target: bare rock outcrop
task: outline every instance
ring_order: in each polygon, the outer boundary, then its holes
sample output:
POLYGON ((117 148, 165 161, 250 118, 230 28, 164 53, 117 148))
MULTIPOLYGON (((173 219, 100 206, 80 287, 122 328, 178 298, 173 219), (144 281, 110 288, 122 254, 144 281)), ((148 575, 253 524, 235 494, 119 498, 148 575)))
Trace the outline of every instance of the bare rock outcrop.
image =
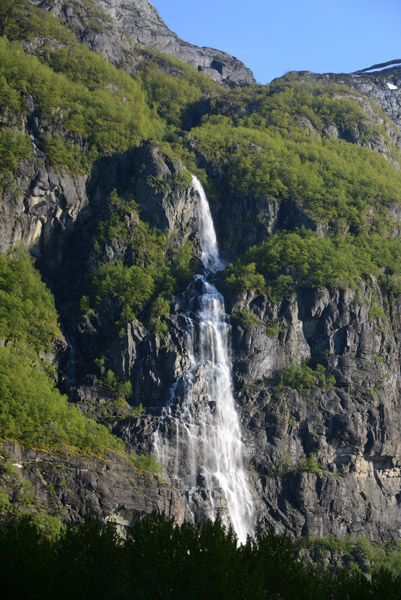
POLYGON ((147 0, 133 0, 129 3, 122 0, 97 0, 91 3, 84 0, 75 0, 67 5, 62 1, 31 0, 36 6, 51 11, 65 25, 78 33, 80 40, 84 42, 95 52, 103 56, 116 66, 123 67, 131 72, 135 71, 136 59, 134 50, 138 47, 152 47, 174 56, 196 68, 217 82, 229 85, 247 85, 255 82, 252 72, 238 59, 222 51, 206 47, 198 47, 182 40, 166 26, 155 7, 147 0))
POLYGON ((74 522, 88 515, 99 519, 104 522, 111 521, 124 529, 139 517, 153 512, 164 513, 178 523, 182 523, 187 516, 185 503, 180 493, 155 476, 134 467, 127 458, 114 452, 107 453, 104 459, 84 455, 76 456, 66 448, 60 448, 51 453, 27 448, 15 443, 4 443, 0 448, 0 478, 3 491, 8 493, 9 501, 18 508, 24 508, 32 512, 42 511, 65 521, 74 522))

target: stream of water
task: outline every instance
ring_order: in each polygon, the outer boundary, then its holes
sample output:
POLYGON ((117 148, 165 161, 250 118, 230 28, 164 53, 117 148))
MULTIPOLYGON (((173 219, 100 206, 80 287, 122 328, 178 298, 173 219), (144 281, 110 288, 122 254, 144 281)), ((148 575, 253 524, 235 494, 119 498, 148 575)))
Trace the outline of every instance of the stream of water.
POLYGON ((206 518, 215 519, 218 514, 226 525, 231 524, 241 544, 245 542, 248 534, 252 534, 254 529, 254 505, 246 471, 243 464, 240 423, 236 412, 232 388, 231 363, 229 351, 230 327, 225 311, 223 298, 214 285, 208 281, 208 277, 224 267, 219 255, 215 232, 208 202, 199 180, 194 176, 192 184, 199 200, 198 207, 199 234, 201 243, 201 258, 205 273, 196 275, 187 290, 188 306, 185 316, 188 349, 191 367, 179 377, 173 387, 168 405, 164 410, 159 427, 154 437, 154 446, 157 457, 172 482, 185 493, 188 506, 193 515, 201 521, 206 518))

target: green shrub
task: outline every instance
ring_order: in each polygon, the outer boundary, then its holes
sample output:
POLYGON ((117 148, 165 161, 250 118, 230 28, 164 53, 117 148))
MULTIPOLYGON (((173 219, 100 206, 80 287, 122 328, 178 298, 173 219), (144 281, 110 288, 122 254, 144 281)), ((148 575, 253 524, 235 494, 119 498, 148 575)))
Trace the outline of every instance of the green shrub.
POLYGON ((218 85, 192 67, 169 55, 163 53, 154 48, 149 47, 140 51, 146 58, 140 68, 142 81, 152 104, 157 110, 160 116, 173 126, 181 128, 187 125, 186 121, 191 119, 191 114, 193 109, 193 118, 197 118, 196 107, 201 100, 210 95, 214 95, 221 92, 218 85))
POLYGON ((159 462, 158 462, 154 453, 150 453, 137 456, 133 455, 130 456, 131 461, 138 469, 152 473, 154 475, 163 475, 162 467, 159 462))
POLYGON ((11 174, 17 168, 18 164, 21 159, 29 159, 32 154, 32 146, 30 138, 27 134, 15 131, 7 127, 0 128, 0 168, 2 180, 6 174, 7 175, 11 174))
POLYGON ((140 219, 136 203, 130 199, 119 198, 116 192, 112 192, 109 201, 112 215, 100 223, 95 238, 93 249, 93 266, 88 275, 88 289, 82 304, 88 311, 88 306, 94 307, 100 304, 105 297, 114 294, 122 297, 124 308, 122 321, 131 320, 147 306, 147 312, 144 318, 151 331, 162 337, 166 334, 167 328, 166 320, 170 312, 170 303, 167 296, 189 281, 193 274, 193 251, 191 242, 177 243, 175 236, 148 224, 140 219), (106 245, 116 240, 123 249, 120 256, 116 256, 112 263, 107 260, 106 245), (127 221, 135 225, 127 228, 127 221))
POLYGON ((238 260, 234 267, 231 263, 227 269, 226 268, 225 275, 224 286, 229 291, 246 291, 253 289, 261 291, 265 289, 266 286, 264 278, 260 273, 256 272, 256 265, 254 262, 250 263, 244 263, 238 260))
MULTIPOLYGON (((71 46, 55 51, 49 51, 45 57, 49 64, 45 64, 36 57, 25 54, 19 42, 10 43, 4 36, 0 41, 0 79, 5 85, 5 90, 0 93, 1 109, 9 100, 15 113, 27 114, 26 98, 29 94, 37 104, 36 115, 43 130, 54 132, 37 136, 37 142, 55 168, 65 167, 73 172, 88 170, 98 156, 124 152, 145 138, 163 137, 163 125, 155 112, 148 107, 145 93, 139 80, 134 80, 127 74, 112 67, 106 60, 91 52, 83 46, 71 46)), ((20 146, 14 149, 15 141, 5 159, 7 168, 13 167, 12 151, 16 157, 27 155, 27 137, 21 136, 20 146)))
POLYGON ((247 325, 254 328, 258 326, 259 321, 256 315, 247 308, 243 307, 244 308, 237 308, 233 310, 232 316, 238 319, 247 325))
POLYGON ((315 369, 310 368, 306 363, 302 363, 302 365, 292 362, 291 366, 283 370, 280 377, 279 387, 289 387, 298 390, 307 390, 315 388, 328 389, 333 389, 336 383, 335 376, 328 376, 325 367, 321 364, 316 365, 315 369))
POLYGON ((0 254, 0 337, 5 345, 0 347, 0 437, 13 439, 29 445, 44 447, 67 444, 88 452, 102 453, 107 447, 123 451, 123 443, 110 434, 107 429, 86 417, 74 406, 69 404, 66 397, 61 395, 50 376, 55 373, 42 353, 54 353, 53 342, 61 336, 53 296, 42 281, 27 253, 20 248, 6 255, 0 254))
POLYGON ((2 0, 0 7, 0 35, 6 36, 10 39, 18 39, 33 40, 39 37, 50 39, 56 39, 61 42, 67 43, 76 40, 76 36, 66 28, 61 25, 58 19, 49 12, 45 10, 41 10, 34 6, 27 0, 2 0))
POLYGON ((250 248, 234 267, 230 266, 225 272, 225 282, 229 289, 248 289, 256 285, 252 279, 257 272, 259 278, 265 279, 265 284, 260 286, 278 300, 295 291, 310 287, 335 287, 340 288, 355 287, 360 280, 367 279, 369 275, 375 275, 379 280, 384 290, 393 296, 398 293, 401 270, 401 242, 398 237, 382 237, 378 234, 373 233, 356 236, 350 235, 321 238, 316 232, 303 228, 293 232, 284 231, 274 234, 260 245, 250 248), (251 278, 242 275, 251 271, 251 278))
POLYGON ((37 353, 44 351, 48 352, 53 350, 53 341, 61 336, 58 326, 58 317, 55 307, 53 296, 41 280, 39 273, 35 269, 31 259, 26 252, 21 249, 17 249, 6 256, 0 253, 0 337, 7 342, 18 342, 29 345, 37 353))
POLYGON ((22 347, 0 347, 0 438, 7 438, 21 441, 25 444, 41 447, 47 447, 65 443, 89 452, 102 453, 106 448, 123 449, 122 442, 110 434, 105 427, 84 416, 75 406, 69 404, 66 397, 61 395, 47 374, 38 368, 33 367, 31 359, 22 347))

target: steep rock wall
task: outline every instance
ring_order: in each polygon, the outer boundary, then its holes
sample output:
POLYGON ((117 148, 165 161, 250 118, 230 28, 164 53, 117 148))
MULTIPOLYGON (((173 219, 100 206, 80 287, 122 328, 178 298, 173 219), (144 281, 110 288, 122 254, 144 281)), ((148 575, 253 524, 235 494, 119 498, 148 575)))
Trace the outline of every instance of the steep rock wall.
POLYGON ((242 414, 249 458, 259 476, 257 486, 264 503, 262 511, 267 522, 281 528, 283 524, 297 534, 329 535, 362 534, 373 540, 398 539, 401 511, 399 491, 400 467, 399 385, 400 381, 398 340, 400 331, 400 308, 397 301, 390 306, 373 281, 372 286, 346 291, 310 290, 287 301, 278 310, 260 297, 235 299, 234 306, 246 307, 260 320, 256 326, 248 326, 237 319, 233 327, 233 350, 237 392, 242 414), (295 389, 276 377, 277 371, 310 358, 323 365, 328 375, 334 375, 335 383, 322 382, 318 385, 295 389), (277 325, 276 333, 272 327, 272 321, 277 325))
MULTIPOLYGON (((399 493, 401 469, 399 412, 401 408, 398 391, 400 383, 398 339, 400 334, 401 308, 397 301, 390 304, 373 281, 355 290, 333 291, 322 289, 308 290, 278 305, 254 292, 234 295, 226 299, 232 319, 232 352, 235 395, 241 418, 245 452, 258 505, 259 526, 291 531, 296 535, 363 535, 374 541, 399 540, 401 516, 401 499, 399 493), (325 368, 322 380, 291 387, 284 377, 293 364, 299 365, 308 360, 325 368), (254 316, 252 324, 242 319, 244 309, 254 316)), ((150 448, 160 413, 158 406, 168 399, 172 382, 189 366, 185 361, 185 326, 172 315, 168 337, 160 345, 147 336, 134 345, 141 376, 137 391, 146 411, 146 415, 121 419, 114 430, 130 445, 142 452, 150 448), (179 351, 173 342, 173 330, 181 345, 179 351)), ((198 385, 200 395, 204 384, 201 376, 198 385)))
MULTIPOLYGON (((246 448, 246 462, 251 471, 261 527, 286 528, 295 534, 363 534, 374 540, 400 539, 400 478, 400 363, 399 350, 401 301, 385 297, 374 279, 354 290, 309 289, 278 304, 254 291, 227 296, 227 310, 231 315, 235 392, 246 448), (293 363, 299 365, 308 360, 313 367, 320 363, 325 373, 315 384, 292 385, 284 376, 293 363)), ((52 170, 36 147, 33 129, 34 162, 23 161, 2 196, 1 250, 20 243, 31 249, 52 287, 62 310, 79 293, 92 238, 111 190, 133 195, 147 223, 176 232, 177 240, 191 239, 199 256, 195 197, 179 161, 165 155, 155 143, 145 144, 124 155, 100 161, 87 176, 52 170)), ((169 398, 172 384, 190 366, 183 309, 186 301, 184 291, 173 296, 167 334, 163 339, 150 332, 140 319, 130 320, 117 336, 112 326, 122 312, 121 298, 109 298, 86 320, 66 324, 69 350, 62 366, 62 385, 83 411, 108 424, 136 452, 149 452, 162 408, 169 398), (104 409, 119 396, 97 380, 89 366, 107 339, 112 371, 133 384, 132 406, 114 414, 104 409)), ((11 446, 7 454, 35 489, 35 502, 41 507, 64 507, 71 520, 87 511, 126 524, 139 513, 163 509, 179 520, 185 518, 185 509, 177 493, 112 457, 108 461, 47 455, 11 446)), ((222 196, 211 205, 225 257, 233 261, 244 249, 270 235, 275 230, 304 226, 318 231, 318 226, 295 198, 280 204, 266 196, 256 198, 222 196)), ((394 119, 399 119, 399 92, 386 87, 388 75, 321 76, 366 92, 394 119)), ((85 32, 81 15, 86 15, 87 5, 76 3, 69 9, 53 3, 66 23, 79 27, 84 40, 116 64, 124 56, 123 45, 107 38, 109 29, 85 32)), ((116 13, 110 32, 116 31, 125 18, 119 4, 104 4, 106 10, 116 13)), ((358 132, 337 131, 325 132, 358 144, 358 132)), ((117 259, 127 249, 105 242, 109 257, 117 259)), ((144 3, 145 18, 158 20, 148 3, 144 3)), ((387 148, 379 143, 374 149, 386 155, 387 148)), ((398 86, 398 70, 391 81, 398 86)), ((363 98, 361 102, 368 111, 370 105, 363 98)), ((204 382, 199 378, 199 394, 204 382)), ((135 226, 133 218, 126 226, 135 226)))
POLYGON ((186 509, 184 501, 178 492, 148 473, 140 472, 124 457, 115 453, 109 453, 103 460, 93 457, 75 456, 66 449, 60 449, 54 454, 42 452, 24 447, 17 444, 7 443, 0 446, 0 479, 3 489, 8 493, 10 502, 18 509, 23 509, 31 512, 42 511, 64 521, 75 522, 86 515, 95 516, 104 522, 110 521, 115 523, 123 529, 139 517, 154 511, 159 513, 163 512, 178 523, 182 523, 186 516, 186 509))
POLYGON ((75 0, 67 5, 63 1, 31 0, 36 6, 51 11, 67 26, 78 33, 80 40, 84 42, 95 52, 102 55, 114 65, 135 72, 136 59, 133 51, 137 46, 152 47, 172 55, 189 64, 215 81, 230 85, 255 83, 252 73, 241 61, 222 51, 206 47, 198 47, 183 41, 167 27, 154 6, 147 0, 136 0, 128 3, 121 0, 96 0, 96 2, 88 2, 84 0, 75 0))

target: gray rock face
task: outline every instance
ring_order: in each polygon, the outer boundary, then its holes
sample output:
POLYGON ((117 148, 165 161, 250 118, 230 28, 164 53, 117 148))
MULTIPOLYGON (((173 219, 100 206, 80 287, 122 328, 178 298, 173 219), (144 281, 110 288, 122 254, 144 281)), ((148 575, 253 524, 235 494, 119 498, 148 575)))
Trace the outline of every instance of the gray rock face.
MULTIPOLYGON (((401 128, 401 66, 394 65, 388 68, 384 68, 376 71, 363 70, 352 74, 334 73, 317 74, 306 72, 302 72, 298 74, 301 79, 305 78, 323 81, 331 81, 337 84, 346 86, 366 96, 375 102, 390 119, 392 122, 385 121, 379 111, 374 111, 365 98, 353 96, 353 99, 358 101, 369 116, 385 127, 391 139, 399 145, 399 141, 401 128)), ((377 147, 371 148, 384 154, 385 148, 380 148, 380 139, 376 140, 377 147)))
POLYGON ((133 189, 133 193, 139 204, 143 218, 153 226, 163 229, 167 227, 176 233, 178 242, 188 238, 194 238, 197 234, 197 199, 190 183, 186 182, 177 183, 177 178, 188 179, 188 173, 184 174, 184 168, 180 160, 174 160, 164 155, 156 145, 144 145, 136 155, 135 168, 137 175, 133 189))
MULTIPOLYGON (((373 540, 399 540, 401 535, 401 423, 400 375, 401 299, 388 303, 374 280, 356 290, 309 289, 278 305, 256 292, 240 293, 226 298, 226 308, 231 317, 233 372, 236 398, 245 442, 247 464, 251 468, 261 528, 287 529, 295 534, 362 534, 373 540), (322 365, 325 375, 319 384, 293 387, 279 376, 294 363, 299 365, 306 360, 322 365), (252 314, 251 322, 242 316, 252 314)), ((179 162, 164 155, 157 144, 149 143, 107 164, 102 175, 97 166, 89 176, 75 176, 43 167, 38 149, 35 162, 23 162, 2 197, 0 227, 0 250, 22 243, 40 259, 45 271, 69 276, 68 284, 82 275, 90 241, 109 192, 115 187, 121 192, 132 193, 148 223, 174 231, 178 240, 192 239, 198 257, 196 199, 179 162)), ((111 405, 116 396, 89 376, 87 365, 99 354, 99 338, 108 339, 122 308, 119 297, 108 298, 90 321, 79 322, 69 336, 71 350, 64 373, 67 388, 82 410, 105 422, 139 453, 149 451, 163 405, 167 402, 172 384, 190 365, 183 317, 185 293, 172 298, 168 334, 161 341, 137 319, 127 323, 124 331, 110 342, 111 367, 121 380, 129 379, 133 387, 133 406, 144 405, 145 414, 133 413, 128 405, 120 414, 102 415, 99 407, 111 405)), ((88 512, 127 526, 136 515, 162 509, 179 522, 188 516, 180 495, 171 488, 135 470, 129 463, 111 454, 105 461, 68 455, 52 456, 10 445, 2 450, 23 478, 34 486, 36 505, 72 520, 88 512)), ((81 0, 69 3, 51 2, 52 10, 95 50, 116 64, 135 69, 135 58, 130 55, 133 43, 156 46, 207 72, 217 81, 251 83, 252 77, 240 62, 224 54, 187 45, 167 29, 154 8, 145 0, 123 5, 121 0, 96 2, 103 22, 89 28, 88 4, 81 0)), ((324 234, 295 198, 281 204, 266 196, 255 199, 226 197, 211 207, 225 257, 231 260, 278 229, 292 229, 303 225, 324 234)), ((341 82, 373 99, 396 124, 387 126, 390 138, 398 144, 397 126, 401 131, 401 68, 395 66, 384 72, 347 75, 299 75, 341 82)), ((325 133, 359 143, 358 132, 331 127, 325 133)), ((105 243, 108 259, 116 259, 127 250, 118 243, 105 243)), ((384 140, 374 140, 371 148, 387 156, 388 150, 384 140)), ((395 221, 401 220, 396 203, 389 208, 395 221)), ((364 110, 374 112, 368 100, 361 98, 364 110)), ((371 113, 371 118, 385 124, 385 116, 371 113)), ((34 0, 36 5, 50 7, 50 2, 34 0)), ((135 218, 126 223, 134 230, 135 218)), ((200 371, 199 391, 204 384, 200 371)))
MULTIPOLYGON (((252 291, 226 297, 226 311, 231 314, 233 371, 236 399, 241 416, 247 463, 252 467, 254 492, 258 499, 259 524, 263 528, 287 529, 295 534, 312 533, 316 535, 359 533, 374 540, 399 539, 401 504, 399 496, 401 469, 400 401, 398 392, 400 381, 398 340, 401 334, 401 302, 389 303, 374 280, 354 291, 307 290, 279 305, 252 291), (280 373, 294 362, 299 364, 306 360, 323 364, 327 377, 335 376, 335 384, 299 389, 278 385, 280 373), (255 315, 256 325, 240 318, 244 309, 255 315)), ((118 414, 102 416, 100 408, 110 406, 115 398, 106 388, 87 381, 72 389, 82 410, 109 424, 138 453, 148 452, 162 407, 169 398, 171 385, 190 365, 182 313, 186 303, 185 294, 173 298, 168 334, 163 341, 150 333, 139 320, 128 323, 124 334, 114 339, 110 353, 113 371, 122 379, 130 379, 134 389, 133 405, 144 404, 145 415, 118 414)), ((57 246, 56 240, 69 239, 80 230, 85 231, 96 218, 95 209, 104 194, 93 182, 85 186, 86 180, 45 171, 32 164, 23 164, 18 176, 19 196, 9 195, 3 204, 8 216, 3 222, 3 248, 19 240, 28 246, 41 216, 45 224, 34 241, 38 252, 60 248, 53 256, 54 263, 64 264, 66 244, 57 246), (88 203, 89 188, 94 202, 88 203)), ((50 462, 57 472, 58 457, 23 458, 19 449, 14 461, 23 465, 25 476, 36 487, 39 506, 65 506, 71 519, 87 511, 126 524, 137 514, 175 503, 174 491, 165 492, 150 482, 146 500, 133 494, 129 478, 113 472, 120 466, 83 459, 74 468, 67 462, 69 497, 57 477, 49 480, 57 491, 56 497, 39 481, 30 465, 44 464, 43 479, 48 478, 50 462)), ((175 229, 179 237, 196 239, 196 202, 190 186, 176 184, 182 166, 164 156, 157 146, 145 145, 111 172, 111 182, 134 178, 135 196, 152 224, 175 229)), ((112 331, 112 323, 121 311, 121 301, 109 298, 91 323, 80 325, 74 335, 74 353, 69 370, 80 369, 97 355, 96 335, 107 337, 112 331)), ((262 199, 256 210, 264 210, 271 216, 257 235, 268 235, 268 228, 281 223, 304 222, 306 216, 295 205, 286 208, 262 199)), ((235 234, 253 244, 252 229, 231 209, 226 216, 239 226, 235 234)), ((117 256, 122 248, 109 248, 117 256)), ((220 207, 212 207, 218 219, 220 207)), ((244 198, 244 207, 254 209, 244 198)), ((177 508, 177 516, 185 514, 177 508)))
POLYGON ((63 237, 72 231, 79 216, 83 214, 88 207, 88 199, 86 191, 87 176, 72 176, 64 170, 57 173, 51 168, 44 169, 37 163, 29 163, 25 160, 11 185, 6 189, 2 196, 0 227, 0 248, 3 252, 15 245, 22 244, 33 249, 37 255, 50 244, 50 240, 56 237, 63 237))
POLYGON ((122 66, 131 71, 135 71, 135 60, 131 52, 137 45, 156 48, 176 57, 203 72, 215 81, 230 85, 255 83, 252 73, 240 60, 222 51, 206 47, 198 47, 183 41, 165 25, 158 12, 148 0, 132 0, 128 2, 121 0, 96 0, 92 6, 83 0, 75 0, 67 6, 60 0, 55 1, 43 0, 31 0, 33 4, 51 11, 68 27, 78 32, 81 39, 94 51, 108 59, 113 65, 122 66))
POLYGON ((375 541, 400 539, 401 507, 399 493, 401 470, 399 409, 400 403, 398 391, 400 383, 397 342, 400 324, 399 304, 389 308, 378 287, 362 287, 357 291, 333 292, 317 289, 295 296, 277 311, 262 298, 253 295, 237 298, 235 305, 249 308, 260 320, 256 327, 235 322, 233 328, 233 353, 237 395, 241 408, 248 458, 259 476, 256 484, 261 500, 260 511, 262 523, 280 530, 284 527, 296 534, 334 535, 361 534, 375 541), (307 358, 318 360, 336 380, 336 384, 296 390, 285 384, 277 385, 276 373, 294 360, 298 363, 307 358), (371 310, 376 301, 380 310, 371 310), (272 329, 272 322, 277 324, 279 330, 272 329))
POLYGON ((87 515, 96 516, 104 522, 111 521, 124 529, 140 516, 154 512, 164 512, 178 523, 182 523, 187 515, 184 501, 178 492, 148 473, 141 472, 120 455, 110 452, 104 461, 93 457, 77 457, 70 454, 67 449, 54 456, 25 448, 16 444, 7 443, 0 446, 0 479, 2 488, 8 492, 10 501, 20 507, 27 505, 32 512, 43 510, 65 521, 76 521, 87 515), (23 497, 20 490, 30 491, 30 497, 23 497))
MULTIPOLYGON (((357 290, 335 291, 312 289, 294 296, 279 306, 254 292, 240 293, 227 298, 226 307, 232 316, 232 351, 235 394, 241 417, 246 461, 251 467, 255 495, 258 499, 259 526, 263 529, 272 527, 281 533, 286 529, 296 535, 363 535, 374 541, 400 540, 401 504, 399 493, 401 478, 401 427, 398 416, 401 408, 399 394, 400 381, 398 340, 401 332, 401 304, 397 302, 390 306, 373 279, 369 285, 361 285, 357 290), (299 364, 305 360, 315 361, 324 367, 325 379, 315 386, 293 388, 284 382, 279 384, 280 374, 293 363, 299 364), (239 316, 244 309, 253 314, 257 322, 250 324, 239 316)), ((120 422, 116 431, 129 444, 141 451, 148 448, 157 425, 159 412, 154 405, 156 397, 167 400, 172 380, 186 369, 183 325, 173 317, 169 334, 176 330, 176 338, 168 337, 161 346, 149 339, 146 348, 142 341, 135 347, 142 371, 138 392, 147 410, 147 416, 140 419, 132 417, 120 422)), ((199 391, 206 384, 199 371, 199 391)))

